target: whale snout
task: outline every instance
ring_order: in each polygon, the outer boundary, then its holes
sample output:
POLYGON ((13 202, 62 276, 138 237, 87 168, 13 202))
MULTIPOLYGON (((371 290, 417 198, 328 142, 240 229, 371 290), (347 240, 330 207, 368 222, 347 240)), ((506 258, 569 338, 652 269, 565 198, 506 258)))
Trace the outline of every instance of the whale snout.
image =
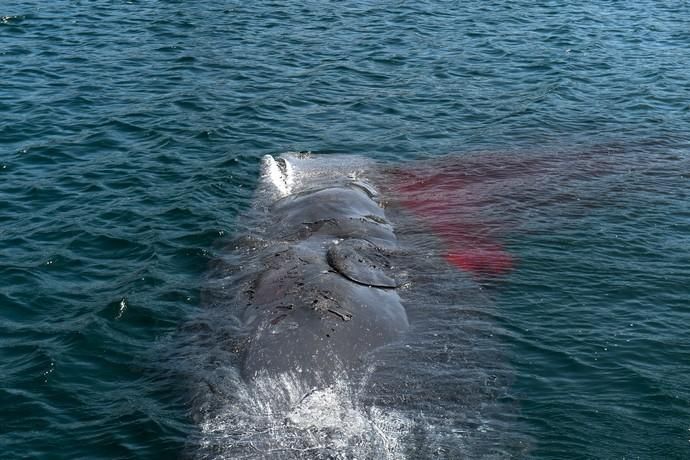
POLYGON ((270 155, 266 155, 262 158, 261 169, 261 179, 265 186, 275 191, 281 196, 287 196, 292 193, 295 181, 294 176, 294 169, 292 165, 287 159, 280 157, 276 159, 270 155))

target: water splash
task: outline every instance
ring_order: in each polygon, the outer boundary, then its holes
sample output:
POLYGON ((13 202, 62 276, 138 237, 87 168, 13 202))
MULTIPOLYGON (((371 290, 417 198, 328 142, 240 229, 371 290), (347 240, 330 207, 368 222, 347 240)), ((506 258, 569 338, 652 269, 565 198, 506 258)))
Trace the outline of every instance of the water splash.
POLYGON ((295 373, 276 376, 263 375, 248 385, 242 383, 236 397, 223 400, 216 410, 207 412, 200 424, 202 434, 201 447, 203 458, 283 458, 346 459, 362 458, 405 459, 404 439, 411 431, 411 422, 398 412, 360 404, 358 396, 359 390, 342 378, 332 386, 309 390, 295 373))

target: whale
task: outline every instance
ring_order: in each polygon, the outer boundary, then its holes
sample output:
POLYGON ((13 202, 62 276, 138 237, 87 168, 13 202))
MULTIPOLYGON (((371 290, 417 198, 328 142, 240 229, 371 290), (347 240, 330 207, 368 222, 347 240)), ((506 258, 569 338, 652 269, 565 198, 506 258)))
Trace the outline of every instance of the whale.
POLYGON ((398 293, 399 288, 392 256, 399 248, 392 224, 387 220, 383 202, 375 186, 354 172, 322 174, 313 166, 319 162, 309 155, 284 154, 276 158, 267 154, 262 160, 261 182, 253 221, 262 224, 249 224, 250 230, 238 238, 232 249, 237 274, 230 284, 236 292, 235 308, 239 308, 246 337, 241 350, 241 371, 245 380, 286 375, 298 379, 307 388, 327 386, 338 379, 348 379, 362 371, 375 351, 399 340, 409 327, 407 315, 398 293))
POLYGON ((183 327, 178 365, 190 379, 190 411, 199 429, 189 445, 192 458, 409 458, 435 458, 443 451, 448 458, 479 458, 500 441, 502 430, 476 430, 488 420, 502 420, 513 410, 496 401, 510 373, 496 339, 500 334, 491 300, 482 282, 508 272, 514 259, 507 255, 476 205, 487 194, 474 194, 483 163, 466 168, 455 158, 401 165, 353 155, 286 153, 262 157, 243 206, 232 220, 232 233, 216 242, 202 281, 201 300, 203 308, 183 327), (457 443, 457 432, 463 432, 463 442, 457 443))

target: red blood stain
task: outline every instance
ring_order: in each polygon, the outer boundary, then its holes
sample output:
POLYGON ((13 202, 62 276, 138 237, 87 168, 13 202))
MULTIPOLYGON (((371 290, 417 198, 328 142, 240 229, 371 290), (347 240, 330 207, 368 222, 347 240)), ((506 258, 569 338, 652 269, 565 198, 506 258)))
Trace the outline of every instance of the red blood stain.
MULTIPOLYGON (((394 172, 392 188, 394 195, 402 205, 416 216, 439 238, 445 249, 444 257, 447 262, 458 268, 477 275, 500 275, 510 272, 514 264, 513 258, 494 235, 499 231, 496 221, 488 218, 482 214, 483 208, 491 205, 491 196, 482 196, 481 177, 470 174, 459 166, 451 164, 433 169, 394 172)), ((492 187, 484 187, 486 191, 492 187)), ((483 179, 491 180, 490 176, 483 179)))
POLYGON ((387 193, 414 216, 437 237, 444 252, 443 258, 455 267, 477 275, 499 275, 509 273, 515 264, 515 258, 505 250, 501 240, 508 232, 519 231, 527 219, 563 209, 585 212, 587 203, 594 207, 599 197, 590 194, 589 200, 581 200, 579 182, 593 178, 619 175, 635 167, 648 167, 650 159, 647 151, 626 153, 625 149, 615 145, 604 145, 587 151, 561 152, 480 152, 461 155, 450 155, 389 170, 387 193))

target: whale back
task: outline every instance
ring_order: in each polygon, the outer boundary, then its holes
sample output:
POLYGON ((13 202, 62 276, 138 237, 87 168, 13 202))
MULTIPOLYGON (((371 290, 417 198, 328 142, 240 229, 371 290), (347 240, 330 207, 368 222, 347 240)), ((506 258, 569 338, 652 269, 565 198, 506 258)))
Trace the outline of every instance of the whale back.
POLYGON ((352 175, 340 175, 328 178, 320 176, 310 184, 288 158, 282 167, 280 174, 295 174, 290 178, 278 179, 284 184, 291 184, 291 188, 274 188, 274 202, 264 202, 267 224, 262 235, 263 244, 246 251, 243 260, 252 273, 243 275, 245 287, 243 291, 244 324, 249 333, 243 360, 243 375, 250 380, 263 375, 289 374, 298 376, 311 385, 327 384, 339 376, 361 369, 368 356, 377 349, 395 341, 408 328, 407 315, 396 290, 397 284, 389 255, 397 249, 397 239, 378 198, 378 193, 372 185, 352 175))

